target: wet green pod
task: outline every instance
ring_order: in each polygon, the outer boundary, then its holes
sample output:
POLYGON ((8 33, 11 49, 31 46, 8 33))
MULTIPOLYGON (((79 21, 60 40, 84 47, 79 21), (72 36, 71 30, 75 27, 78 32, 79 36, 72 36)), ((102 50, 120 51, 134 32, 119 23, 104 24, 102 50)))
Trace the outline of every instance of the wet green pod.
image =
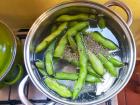
POLYGON ((77 60, 75 60, 71 58, 63 57, 63 61, 64 60, 77 67, 79 67, 79 61, 77 60))
POLYGON ((51 29, 51 32, 53 32, 57 29, 57 25, 53 25, 51 29))
POLYGON ((45 69, 45 66, 43 61, 39 60, 38 59, 35 63, 36 67, 41 69, 45 69))
POLYGON ((77 24, 78 24, 78 21, 71 21, 70 23, 69 21, 68 27, 72 27, 77 24))
POLYGON ((45 70, 45 66, 43 61, 39 60, 35 62, 35 64, 39 72, 44 76, 48 75, 47 74, 47 72, 45 70))
POLYGON ((66 33, 60 40, 55 49, 54 53, 54 57, 61 58, 63 57, 64 52, 67 42, 67 38, 66 33))
MULTIPOLYGON (((45 66, 44 68, 44 62, 40 60, 36 61, 35 63, 39 71, 42 75, 46 75, 47 74, 46 71, 44 71, 45 66)), ((95 72, 95 69, 94 71, 90 64, 88 64, 87 67, 88 74, 92 75, 99 78, 102 78, 102 76, 101 76, 95 72)), ((75 66, 79 67, 79 61, 71 59, 65 58, 63 59, 65 60, 71 64, 75 66)))
POLYGON ((102 76, 96 73, 94 69, 92 68, 90 64, 88 64, 87 68, 88 74, 92 75, 99 78, 102 78, 102 76))
POLYGON ((80 22, 78 23, 71 28, 67 31, 68 40, 72 49, 75 50, 77 49, 77 46, 75 40, 73 39, 73 35, 74 36, 80 31, 89 25, 89 23, 87 22, 80 22))
POLYGON ((121 61, 113 57, 109 57, 108 60, 116 67, 120 67, 124 66, 124 63, 121 61))
POLYGON ((56 72, 54 77, 57 79, 64 80, 77 80, 78 78, 79 73, 78 75, 78 73, 74 73, 60 72, 56 72))
MULTIPOLYGON (((95 71, 91 66, 88 62, 87 67, 88 74, 90 74, 99 78, 102 78, 102 76, 101 76, 95 72, 95 71)), ((71 64, 77 67, 79 67, 79 65, 80 65, 78 60, 76 60, 69 58, 62 58, 71 64)))
POLYGON ((79 20, 77 21, 81 20, 83 21, 87 20, 91 18, 95 19, 95 15, 87 14, 80 14, 76 15, 63 15, 59 16, 56 20, 58 22, 68 21, 72 21, 79 20))
POLYGON ((91 14, 90 16, 89 14, 89 19, 96 19, 96 15, 91 14))
POLYGON ((95 54, 90 51, 88 51, 88 57, 92 67, 96 72, 98 74, 102 76, 103 76, 105 72, 104 69, 103 65, 100 60, 95 54))
POLYGON ((49 46, 46 51, 45 54, 45 66, 46 70, 49 75, 53 75, 54 72, 53 67, 53 54, 56 41, 53 41, 49 46))
POLYGON ((76 41, 78 49, 79 56, 79 60, 80 70, 78 79, 76 83, 75 84, 73 91, 73 97, 71 98, 75 99, 79 96, 78 95, 80 92, 85 82, 87 74, 87 64, 88 58, 87 57, 86 50, 83 39, 83 36, 78 33, 76 36, 76 41))
POLYGON ((68 23, 66 22, 64 23, 63 23, 58 27, 56 31, 53 32, 49 35, 42 41, 37 45, 36 49, 36 53, 40 52, 46 48, 46 46, 47 48, 49 44, 57 37, 67 28, 68 23))
POLYGON ((58 83, 59 82, 55 81, 57 80, 49 77, 47 77, 44 81, 47 86, 61 96, 67 98, 72 97, 72 92, 69 90, 71 89, 69 89, 63 85, 58 83))
POLYGON ((72 35, 76 35, 78 31, 79 31, 88 25, 88 22, 81 22, 75 25, 69 29, 67 31, 65 34, 60 40, 57 46, 56 47, 55 51, 54 52, 54 57, 61 58, 63 57, 64 52, 66 45, 68 41, 67 40, 68 37, 69 41, 69 42, 72 48, 75 49, 77 48, 77 46, 73 38, 72 39, 72 35))
MULTIPOLYGON (((74 38, 70 35, 68 35, 68 40, 71 47, 74 52, 77 48, 76 42, 75 42, 74 38)), ((74 31, 75 31, 75 30, 74 29, 74 31)))
POLYGON ((86 80, 86 82, 93 83, 99 83, 103 81, 99 78, 95 76, 88 74, 86 80))
MULTIPOLYGON (((56 80, 57 79, 64 80, 77 80, 79 75, 78 73, 73 73, 61 72, 57 72, 55 75, 56 80)), ((86 82, 94 83, 98 83, 101 82, 101 79, 89 74, 88 74, 86 78, 86 82)))
POLYGON ((46 71, 43 69, 38 68, 38 70, 43 76, 47 76, 48 75, 46 71))
POLYGON ((105 57, 100 53, 99 52, 98 56, 101 61, 103 64, 105 68, 113 77, 117 77, 118 75, 118 73, 116 69, 110 61, 108 61, 106 57, 105 57))
POLYGON ((106 26, 106 22, 104 18, 102 17, 100 17, 98 22, 98 26, 102 29, 104 29, 106 26))
POLYGON ((106 48, 107 48, 111 50, 116 50, 118 48, 116 44, 110 40, 101 35, 99 32, 93 32, 89 34, 93 40, 94 40, 105 47, 106 48))

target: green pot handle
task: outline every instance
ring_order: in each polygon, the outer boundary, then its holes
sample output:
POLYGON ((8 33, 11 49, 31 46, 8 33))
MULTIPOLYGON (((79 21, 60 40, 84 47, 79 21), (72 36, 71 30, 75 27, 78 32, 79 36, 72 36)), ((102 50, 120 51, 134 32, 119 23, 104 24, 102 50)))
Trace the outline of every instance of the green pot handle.
POLYGON ((23 78, 23 72, 24 74, 22 65, 18 64, 17 67, 18 67, 17 71, 18 69, 18 73, 16 77, 12 80, 8 81, 4 80, 4 82, 3 80, 4 84, 8 85, 12 85, 16 83, 17 81, 21 80, 22 76, 23 78))

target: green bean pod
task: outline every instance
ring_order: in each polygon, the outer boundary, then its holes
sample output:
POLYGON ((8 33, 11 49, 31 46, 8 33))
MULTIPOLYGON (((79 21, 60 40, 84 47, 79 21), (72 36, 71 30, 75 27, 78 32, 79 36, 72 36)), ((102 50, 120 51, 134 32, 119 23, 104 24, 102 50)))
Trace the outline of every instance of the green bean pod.
POLYGON ((96 55, 90 51, 88 51, 88 57, 92 67, 96 72, 98 74, 102 76, 103 76, 105 72, 104 69, 103 65, 96 55))
POLYGON ((94 69, 92 68, 90 64, 88 64, 87 68, 88 74, 92 75, 99 78, 102 78, 102 76, 96 73, 94 69))
POLYGON ((78 75, 78 73, 74 73, 60 72, 56 72, 54 76, 56 79, 65 80, 77 80, 78 78, 79 73, 78 75))
POLYGON ((57 22, 68 21, 80 20, 85 21, 83 20, 88 20, 90 18, 88 17, 92 17, 88 14, 80 14, 76 15, 63 15, 59 16, 56 20, 57 22))
POLYGON ((53 32, 57 29, 57 25, 53 25, 51 29, 51 32, 53 32))
POLYGON ((67 31, 60 41, 59 41, 58 45, 57 45, 55 50, 54 53, 54 57, 62 58, 64 53, 65 48, 68 41, 67 42, 68 35, 70 40, 71 41, 69 41, 71 46, 72 46, 73 49, 77 48, 76 44, 72 37, 69 35, 76 35, 77 31, 78 31, 85 27, 86 25, 87 27, 88 22, 81 22, 75 25, 69 29, 67 31))
POLYGON ((39 72, 44 76, 48 75, 47 74, 45 70, 45 66, 43 61, 39 60, 35 62, 35 64, 39 72))
POLYGON ((43 76, 47 76, 48 75, 46 71, 43 69, 38 68, 38 70, 43 76))
POLYGON ((90 33, 91 38, 97 42, 102 45, 106 48, 110 49, 111 50, 116 50, 118 48, 116 44, 110 40, 101 35, 99 32, 94 32, 90 33))
POLYGON ((55 81, 57 80, 49 77, 47 77, 44 81, 47 86, 51 89, 57 93, 61 96, 67 98, 72 97, 72 92, 69 90, 71 89, 69 89, 63 85, 58 83, 59 82, 55 81))
POLYGON ((75 39, 74 41, 73 36, 74 36, 80 31, 84 28, 88 26, 89 23, 87 22, 80 22, 78 23, 72 27, 72 28, 68 30, 67 34, 69 43, 70 43, 70 47, 71 46, 73 50, 76 50, 77 46, 76 45, 75 39))
POLYGON ((96 19, 96 15, 91 14, 90 16, 89 14, 89 19, 96 19))
POLYGON ((61 58, 62 58, 64 53, 65 47, 67 43, 67 37, 68 36, 64 35, 59 42, 55 49, 54 53, 54 57, 61 58))
POLYGON ((92 83, 99 83, 103 81, 101 79, 89 74, 88 73, 86 80, 87 82, 92 83))
POLYGON ((77 48, 77 46, 75 41, 73 37, 69 35, 68 38, 68 42, 69 40, 70 45, 74 52, 77 48))
POLYGON ((64 57, 62 58, 71 64, 75 66, 79 67, 79 61, 77 60, 73 60, 75 59, 69 58, 64 57))
MULTIPOLYGON (((88 73, 99 78, 102 78, 102 76, 96 73, 94 69, 93 69, 89 63, 87 65, 87 69, 88 73)), ((71 64, 77 67, 81 66, 80 65, 78 60, 76 60, 69 58, 62 58, 71 64)))
POLYGON ((106 26, 106 22, 104 18, 102 17, 100 17, 98 22, 98 26, 102 29, 104 29, 106 26))
POLYGON ((67 29, 67 24, 69 23, 66 22, 64 23, 63 23, 58 27, 56 31, 53 32, 49 35, 42 41, 38 44, 35 51, 36 51, 36 53, 40 52, 46 48, 52 41, 62 33, 65 29, 66 27, 67 29))
POLYGON ((77 20, 80 21, 78 20, 85 21, 89 19, 95 19, 97 17, 95 15, 91 14, 79 14, 77 15, 63 15, 59 16, 56 20, 58 22, 69 21, 73 21, 77 20))
POLYGON ((38 59, 35 63, 36 67, 41 69, 45 69, 45 66, 43 61, 39 60, 38 59))
POLYGON ((110 61, 108 61, 106 57, 105 57, 100 53, 98 54, 99 58, 103 64, 105 68, 113 77, 117 77, 118 75, 118 71, 117 73, 116 69, 110 61))
MULTIPOLYGON (((46 75, 48 73, 45 72, 44 74, 45 65, 44 67, 44 62, 40 60, 36 62, 36 65, 39 71, 42 75, 46 75), (42 72, 43 72, 43 73, 42 74, 42 72)), ((101 76, 95 72, 95 70, 90 66, 92 65, 88 64, 87 67, 88 74, 92 75, 98 78, 102 78, 102 76, 101 76)), ((65 60, 71 64, 75 66, 79 67, 79 61, 71 59, 65 58, 63 59, 65 60)))
MULTIPOLYGON (((57 79, 64 80, 77 80, 79 75, 78 73, 73 73, 61 72, 57 72, 55 75, 56 80, 57 79)), ((88 74, 86 78, 86 82, 94 83, 98 83, 101 82, 101 79, 89 74, 88 74)))
POLYGON ((77 24, 78 24, 78 21, 71 21, 73 22, 69 22, 68 26, 71 27, 72 27, 77 24))
POLYGON ((53 67, 53 54, 56 41, 53 41, 48 48, 45 53, 45 65, 47 72, 49 75, 53 75, 54 72, 53 67))
POLYGON ((83 36, 79 34, 77 34, 76 37, 76 41, 78 49, 79 57, 80 71, 78 79, 76 83, 75 84, 73 91, 73 97, 72 98, 74 99, 78 97, 78 95, 82 88, 85 82, 87 74, 87 61, 88 59, 87 58, 86 49, 84 45, 83 38, 83 36))
POLYGON ((124 66, 124 63, 121 61, 115 58, 110 56, 109 58, 108 56, 108 60, 116 67, 120 67, 124 66))

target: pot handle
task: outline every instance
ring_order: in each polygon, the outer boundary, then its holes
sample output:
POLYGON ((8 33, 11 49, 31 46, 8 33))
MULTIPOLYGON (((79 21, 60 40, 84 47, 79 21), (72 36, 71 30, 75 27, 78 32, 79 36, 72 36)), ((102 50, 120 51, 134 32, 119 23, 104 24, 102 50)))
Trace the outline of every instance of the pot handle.
MULTIPOLYGON (((18 64, 12 69, 15 70, 11 72, 15 72, 16 69, 18 72, 18 73, 14 79, 9 81, 5 79, 4 78, 4 82, 3 80, 4 84, 8 85, 12 85, 16 83, 17 83, 17 81, 21 80, 21 79, 23 76, 24 71, 22 65, 18 64), (17 69, 14 68, 18 67, 17 68, 17 69)), ((6 76, 12 75, 10 74, 6 76)))
MULTIPOLYGON (((21 101, 24 105, 33 105, 27 98, 24 93, 25 87, 27 83, 29 80, 29 76, 27 76, 29 75, 25 76, 19 85, 18 91, 19 97, 21 101)), ((49 101, 49 102, 44 105, 55 105, 56 103, 52 101, 49 101)))
POLYGON ((127 5, 122 2, 118 0, 111 0, 109 1, 104 4, 106 7, 117 6, 121 8, 126 12, 127 16, 127 21, 126 22, 129 27, 130 27, 130 26, 132 23, 133 18, 132 13, 130 9, 127 5))

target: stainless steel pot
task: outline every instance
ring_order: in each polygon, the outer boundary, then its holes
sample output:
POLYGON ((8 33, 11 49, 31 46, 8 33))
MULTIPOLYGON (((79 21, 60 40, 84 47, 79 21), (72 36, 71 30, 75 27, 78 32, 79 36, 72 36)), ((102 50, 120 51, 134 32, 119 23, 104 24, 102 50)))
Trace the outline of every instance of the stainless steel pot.
POLYGON ((26 82, 28 81, 29 77, 37 89, 39 90, 45 95, 53 101, 55 101, 50 104, 54 104, 56 102, 63 104, 68 104, 73 105, 77 104, 78 105, 99 104, 104 102, 108 100, 114 96, 121 91, 128 82, 133 72, 135 66, 136 58, 136 49, 135 44, 132 33, 131 32, 129 28, 132 22, 132 14, 129 8, 123 3, 119 1, 115 0, 116 1, 110 1, 102 5, 94 2, 82 1, 67 2, 56 6, 54 8, 50 9, 44 13, 35 21, 30 30, 26 39, 24 49, 24 60, 25 64, 28 74, 19 85, 19 95, 22 102, 26 105, 32 105, 32 103, 28 101, 24 94, 24 90, 26 82), (128 65, 123 68, 122 69, 118 78, 114 84, 102 95, 95 99, 88 100, 87 96, 84 100, 85 101, 78 100, 80 101, 74 101, 67 99, 61 98, 57 96, 51 92, 45 87, 41 81, 39 76, 36 72, 33 62, 36 56, 35 55, 35 48, 38 42, 43 39, 44 31, 53 19, 59 15, 64 13, 71 12, 70 11, 94 13, 96 12, 104 14, 107 18, 107 23, 109 23, 110 27, 116 32, 115 36, 118 40, 122 51, 121 55, 120 55, 123 61, 123 62, 127 62, 128 65), (119 16, 107 7, 111 7, 109 6, 118 6, 123 9, 126 13, 128 17, 126 22, 119 16))
POLYGON ((1 56, 2 56, 0 61, 1 64, 0 71, 1 69, 0 74, 0 88, 1 88, 7 85, 11 85, 15 84, 18 80, 20 80, 23 75, 23 70, 21 64, 21 63, 23 56, 22 52, 21 43, 19 39, 15 37, 14 33, 12 31, 4 22, 0 21, 0 30, 1 38, 0 40, 3 40, 1 41, 0 42, 0 46, 1 56), (9 53, 6 52, 9 51, 9 53))

